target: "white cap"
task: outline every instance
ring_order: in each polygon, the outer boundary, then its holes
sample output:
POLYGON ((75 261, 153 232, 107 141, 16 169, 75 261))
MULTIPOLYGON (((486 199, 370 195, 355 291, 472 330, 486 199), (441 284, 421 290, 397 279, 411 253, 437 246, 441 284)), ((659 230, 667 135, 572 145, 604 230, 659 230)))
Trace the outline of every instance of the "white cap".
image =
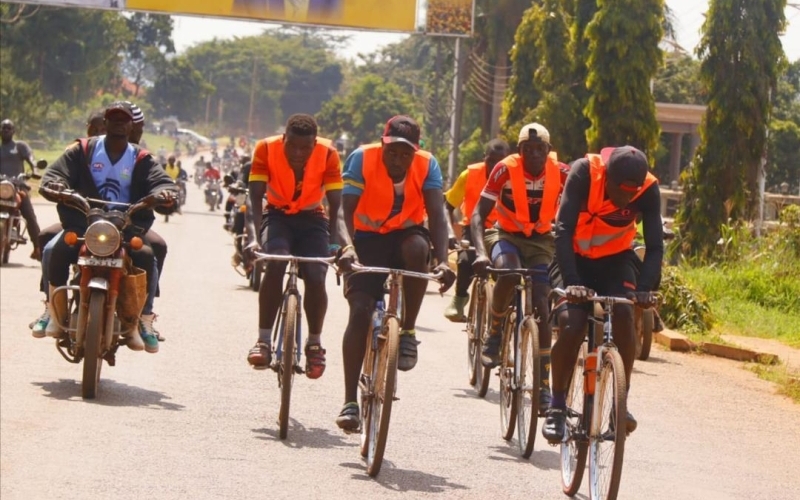
POLYGON ((518 139, 518 143, 529 140, 531 136, 540 138, 543 142, 550 143, 550 135, 548 130, 542 125, 538 123, 531 123, 522 127, 520 131, 518 139))

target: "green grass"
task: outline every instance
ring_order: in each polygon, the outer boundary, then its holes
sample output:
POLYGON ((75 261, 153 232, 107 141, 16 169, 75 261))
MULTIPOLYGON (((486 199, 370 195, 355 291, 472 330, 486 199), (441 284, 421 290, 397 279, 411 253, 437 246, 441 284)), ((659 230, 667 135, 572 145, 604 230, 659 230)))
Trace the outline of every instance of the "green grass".
POLYGON ((776 384, 778 388, 779 393, 789 397, 796 403, 800 404, 800 375, 790 373, 784 365, 775 366, 759 364, 754 364, 750 366, 750 370, 757 374, 759 378, 776 384))
MULTIPOLYGON (((160 147, 164 147, 170 154, 173 150, 175 140, 167 136, 163 136, 145 132, 142 138, 146 144, 149 151, 155 155, 160 147)), ((66 143, 50 149, 38 149, 34 150, 34 154, 37 160, 44 159, 48 161, 48 165, 52 163, 62 154, 69 143, 66 143)))

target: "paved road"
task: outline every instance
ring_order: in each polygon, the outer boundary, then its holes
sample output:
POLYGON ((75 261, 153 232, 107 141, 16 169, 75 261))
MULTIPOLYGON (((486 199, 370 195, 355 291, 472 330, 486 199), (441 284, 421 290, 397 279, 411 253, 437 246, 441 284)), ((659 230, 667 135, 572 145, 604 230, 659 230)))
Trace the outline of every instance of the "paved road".
MULTIPOLYGON (((157 355, 120 350, 116 368, 104 367, 100 397, 94 401, 80 400, 80 366, 68 364, 58 355, 50 339, 33 339, 26 326, 41 310, 36 284, 40 271, 24 249, 12 253, 10 266, 0 270, 0 496, 3 500, 112 498, 116 499, 379 498, 561 498, 557 450, 538 440, 531 460, 519 459, 515 443, 505 443, 499 436, 496 379, 486 400, 477 399, 466 384, 464 334, 440 315, 449 298, 428 294, 420 320, 420 362, 414 371, 401 374, 384 467, 376 480, 368 477, 358 451, 358 437, 342 435, 333 422, 343 400, 340 342, 348 308, 331 277, 331 299, 325 331, 330 366, 321 380, 297 379, 292 404, 292 423, 287 441, 277 440, 276 423, 279 395, 274 373, 250 370, 244 358, 256 335, 256 295, 230 267, 231 243, 218 212, 210 213, 201 204, 200 191, 191 184, 186 212, 156 226, 171 244, 156 311, 160 314, 157 325, 167 338, 157 355)), ((628 440, 620 499, 795 499, 800 488, 796 465, 800 443, 800 407, 774 394, 774 388, 730 361, 672 353, 655 348, 650 361, 637 364, 630 406, 639 421, 639 430, 628 440)), ((44 202, 35 206, 44 224, 56 220, 53 207, 44 202)), ((577 498, 588 498, 585 482, 577 498)))

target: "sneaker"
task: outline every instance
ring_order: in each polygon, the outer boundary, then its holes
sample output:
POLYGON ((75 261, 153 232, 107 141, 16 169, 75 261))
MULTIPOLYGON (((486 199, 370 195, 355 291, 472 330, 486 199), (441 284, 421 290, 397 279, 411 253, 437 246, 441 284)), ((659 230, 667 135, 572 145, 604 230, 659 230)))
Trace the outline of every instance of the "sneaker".
POLYGON ((346 432, 358 432, 361 426, 359 406, 357 402, 349 402, 344 405, 339 415, 336 419, 336 423, 338 427, 346 432))
POLYGON ((158 337, 153 327, 153 322, 155 318, 155 314, 141 314, 139 322, 139 332, 144 344, 146 353, 157 353, 159 349, 158 337))
POLYGON ((419 342, 412 333, 404 332, 399 337, 399 351, 398 369, 401 371, 408 371, 414 368, 417 362, 418 353, 417 352, 417 346, 419 342))
POLYGON ((630 434, 635 431, 638 426, 638 423, 631 413, 628 410, 626 417, 626 428, 627 434, 630 434))
POLYGON ((271 363, 271 349, 268 343, 262 342, 258 342, 248 351, 247 362, 255 369, 265 369, 269 367, 271 363))
POLYGON ((325 356, 326 350, 322 348, 320 344, 306 344, 304 351, 305 354, 306 364, 305 368, 306 376, 311 379, 317 379, 321 377, 325 371, 326 361, 325 356))
POLYGON ((40 317, 33 322, 29 325, 32 331, 32 336, 36 338, 44 338, 46 335, 46 329, 50 319, 49 306, 46 302, 45 304, 45 310, 40 317))
POLYGON ((554 408, 547 408, 545 415, 545 421, 542 430, 542 435, 551 445, 560 444, 564 438, 566 430, 566 412, 564 409, 554 408))
POLYGON ((552 397, 550 387, 546 386, 541 386, 539 393, 539 416, 545 415, 551 404, 552 397))
POLYGON ((653 332, 656 333, 662 332, 665 329, 664 324, 657 310, 653 309, 654 321, 653 332))
POLYGON ((490 335, 487 339, 482 348, 481 355, 481 361, 483 366, 487 368, 493 368, 498 366, 501 362, 500 355, 500 347, 502 338, 500 334, 495 335, 490 335))
POLYGON ((467 321, 467 318, 464 313, 464 309, 469 301, 469 297, 464 297, 454 296, 451 301, 450 305, 445 309, 444 314, 445 317, 452 322, 463 323, 467 321))

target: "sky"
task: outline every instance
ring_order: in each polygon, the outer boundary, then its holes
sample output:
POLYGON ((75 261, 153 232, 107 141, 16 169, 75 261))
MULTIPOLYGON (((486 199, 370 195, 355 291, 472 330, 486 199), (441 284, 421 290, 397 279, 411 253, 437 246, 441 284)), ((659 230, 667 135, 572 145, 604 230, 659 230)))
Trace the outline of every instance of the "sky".
MULTIPOLYGON (((183 16, 173 16, 175 21, 173 36, 178 53, 198 43, 215 39, 228 39, 237 36, 241 37, 260 34, 265 28, 277 26, 269 23, 183 16)), ((667 0, 667 3, 676 14, 678 43, 691 53, 700 39, 700 30, 708 4, 708 0, 667 0)), ((350 35, 350 41, 338 51, 341 56, 354 60, 360 52, 372 52, 382 46, 397 42, 408 36, 404 34, 361 31, 336 30, 339 34, 350 35)), ((788 25, 786 32, 781 39, 788 59, 794 61, 800 59, 800 3, 790 0, 789 3, 795 3, 799 8, 786 8, 786 14, 788 25)))

